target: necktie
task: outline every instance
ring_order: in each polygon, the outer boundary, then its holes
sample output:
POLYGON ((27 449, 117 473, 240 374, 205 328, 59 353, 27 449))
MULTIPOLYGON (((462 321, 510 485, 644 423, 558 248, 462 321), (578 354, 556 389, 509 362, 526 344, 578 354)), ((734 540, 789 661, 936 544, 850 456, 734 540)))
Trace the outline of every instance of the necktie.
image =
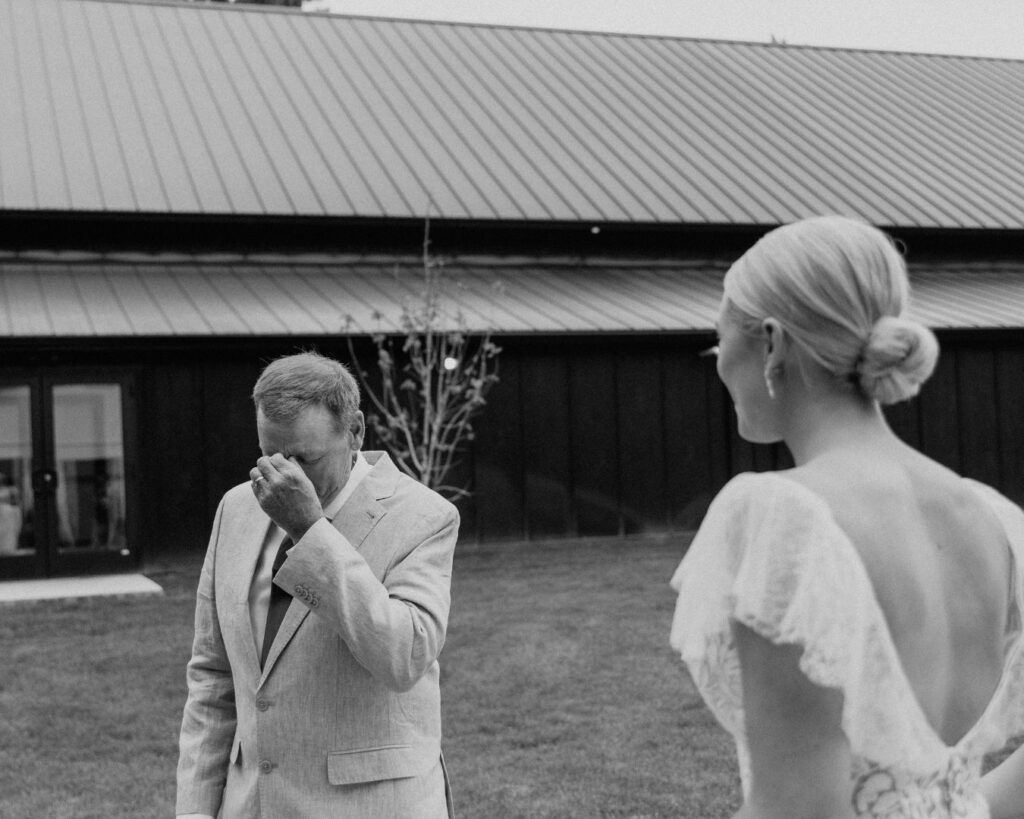
POLYGON ((273 583, 273 579, 285 561, 287 552, 293 545, 292 539, 286 536, 280 545, 272 566, 272 578, 269 603, 260 660, 261 668, 265 663, 271 646, 292 599, 291 595, 277 585, 273 583))

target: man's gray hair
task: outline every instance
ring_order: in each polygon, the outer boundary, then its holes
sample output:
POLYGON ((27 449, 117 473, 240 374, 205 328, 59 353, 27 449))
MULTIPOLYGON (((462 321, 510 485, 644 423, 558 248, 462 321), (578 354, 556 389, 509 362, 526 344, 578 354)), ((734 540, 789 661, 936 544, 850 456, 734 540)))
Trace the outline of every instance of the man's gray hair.
POLYGON ((266 366, 256 382, 252 396, 257 410, 261 410, 266 418, 279 423, 292 421, 307 407, 323 405, 336 419, 339 431, 349 429, 359 408, 360 397, 358 384, 346 366, 340 362, 315 352, 305 352, 276 359, 266 366))

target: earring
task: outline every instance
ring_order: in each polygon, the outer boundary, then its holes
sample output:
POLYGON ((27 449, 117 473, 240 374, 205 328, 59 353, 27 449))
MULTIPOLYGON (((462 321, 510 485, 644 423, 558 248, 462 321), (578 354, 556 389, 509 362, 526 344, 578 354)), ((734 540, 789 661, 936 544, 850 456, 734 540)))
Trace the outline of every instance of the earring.
POLYGON ((767 392, 770 398, 774 400, 776 396, 773 379, 772 378, 772 369, 766 366, 764 374, 767 392))

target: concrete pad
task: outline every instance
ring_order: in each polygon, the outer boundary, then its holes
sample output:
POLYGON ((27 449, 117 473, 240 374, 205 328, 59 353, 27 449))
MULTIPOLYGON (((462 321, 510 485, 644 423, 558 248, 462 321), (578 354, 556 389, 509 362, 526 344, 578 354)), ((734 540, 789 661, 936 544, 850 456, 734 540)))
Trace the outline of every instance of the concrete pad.
POLYGON ((45 600, 63 600, 87 597, 121 597, 164 593, 160 585, 140 574, 114 574, 59 578, 20 580, 0 582, 0 605, 45 600))

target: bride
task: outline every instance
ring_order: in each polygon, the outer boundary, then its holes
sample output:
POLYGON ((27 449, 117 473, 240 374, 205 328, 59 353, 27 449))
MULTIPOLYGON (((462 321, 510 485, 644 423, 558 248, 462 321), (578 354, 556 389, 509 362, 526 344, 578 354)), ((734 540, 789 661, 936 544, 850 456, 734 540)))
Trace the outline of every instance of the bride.
POLYGON ((679 595, 671 637, 711 710, 735 738, 745 803, 737 817, 985 819, 991 815, 979 781, 982 757, 1024 730, 1024 512, 993 489, 961 477, 903 443, 889 428, 879 406, 911 398, 934 368, 939 348, 931 332, 906 316, 909 288, 903 259, 883 232, 845 217, 817 217, 779 228, 762 238, 727 272, 719 321, 718 372, 733 399, 741 437, 756 443, 786 442, 796 466, 786 471, 736 476, 717 496, 672 582, 679 595))

